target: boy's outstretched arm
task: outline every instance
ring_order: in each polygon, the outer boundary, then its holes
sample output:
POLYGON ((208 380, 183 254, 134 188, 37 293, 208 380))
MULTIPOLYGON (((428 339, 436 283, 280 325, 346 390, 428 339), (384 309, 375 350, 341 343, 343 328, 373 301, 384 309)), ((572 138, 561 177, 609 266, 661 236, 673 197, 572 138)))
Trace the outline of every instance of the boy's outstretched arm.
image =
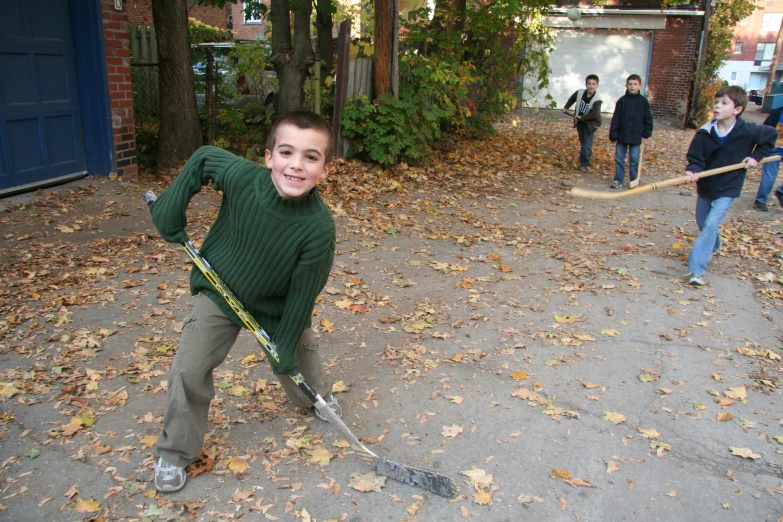
POLYGON ((563 113, 568 114, 568 110, 576 101, 576 96, 578 91, 576 91, 570 96, 562 110, 563 113))
POLYGON ((211 146, 205 146, 196 151, 187 162, 178 176, 160 195, 151 208, 153 222, 165 241, 175 243, 180 243, 188 240, 185 230, 187 225, 186 212, 190 199, 211 181, 218 187, 229 166, 234 162, 243 160, 227 151, 211 146))

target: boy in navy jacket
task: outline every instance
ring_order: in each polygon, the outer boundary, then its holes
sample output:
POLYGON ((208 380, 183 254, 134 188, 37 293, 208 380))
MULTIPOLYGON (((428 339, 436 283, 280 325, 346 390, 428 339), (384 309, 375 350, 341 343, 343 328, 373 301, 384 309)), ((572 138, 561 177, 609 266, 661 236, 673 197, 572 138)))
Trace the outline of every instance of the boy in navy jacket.
POLYGON ((748 97, 744 89, 736 86, 720 88, 716 94, 713 110, 714 118, 697 131, 688 150, 686 173, 690 182, 697 184, 698 195, 695 214, 700 233, 695 241, 688 260, 689 268, 688 283, 699 287, 705 284, 703 277, 713 253, 720 248, 719 228, 734 199, 740 195, 745 179, 747 168, 755 167, 775 145, 777 131, 769 126, 747 123, 738 117, 747 105, 748 97), (702 171, 731 165, 744 162, 744 167, 736 170, 699 179, 702 171))
POLYGON ((629 151, 629 177, 632 188, 637 179, 639 166, 642 142, 652 136, 653 130, 653 117, 648 100, 640 93, 641 85, 641 79, 639 75, 633 74, 627 78, 626 85, 627 89, 626 94, 619 99, 615 107, 611 123, 609 136, 611 142, 616 142, 615 153, 616 175, 609 188, 618 189, 622 187, 625 173, 625 164, 626 156, 629 151))

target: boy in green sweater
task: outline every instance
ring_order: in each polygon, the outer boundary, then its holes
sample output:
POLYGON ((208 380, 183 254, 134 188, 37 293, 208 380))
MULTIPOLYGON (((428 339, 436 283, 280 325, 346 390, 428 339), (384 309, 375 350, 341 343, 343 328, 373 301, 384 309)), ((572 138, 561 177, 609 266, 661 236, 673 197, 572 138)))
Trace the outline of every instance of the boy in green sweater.
MULTIPOLYGON (((317 342, 310 327, 315 300, 327 282, 334 256, 336 229, 330 211, 320 197, 316 185, 327 178, 333 155, 331 127, 322 117, 307 111, 295 111, 282 116, 270 130, 265 152, 266 168, 215 147, 201 147, 188 161, 181 173, 150 208, 155 226, 166 241, 179 243, 186 240, 186 209, 191 198, 212 181, 213 189, 223 192, 219 214, 199 250, 249 312, 275 341, 280 359, 279 363, 269 362, 294 406, 307 409, 313 405, 286 375, 301 374, 339 417, 343 412, 331 392, 331 383, 324 375, 317 342)), ((186 482, 185 467, 200 457, 207 426, 209 404, 214 396, 212 371, 224 361, 243 326, 239 318, 198 269, 191 270, 191 294, 197 295, 195 307, 183 326, 179 349, 173 362, 168 382, 168 399, 163 430, 157 444, 159 458, 155 466, 154 483, 159 492, 179 491, 186 482)))

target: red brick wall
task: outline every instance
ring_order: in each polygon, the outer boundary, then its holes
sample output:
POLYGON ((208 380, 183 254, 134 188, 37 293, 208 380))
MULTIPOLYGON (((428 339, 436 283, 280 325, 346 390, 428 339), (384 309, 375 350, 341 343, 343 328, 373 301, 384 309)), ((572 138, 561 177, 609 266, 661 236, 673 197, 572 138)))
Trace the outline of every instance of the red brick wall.
MULTIPOLYGON (((200 6, 195 3, 187 2, 188 18, 195 18, 209 25, 223 29, 226 29, 227 19, 227 9, 207 6, 200 6)), ((123 10, 127 13, 129 22, 134 24, 145 25, 154 25, 152 15, 151 0, 125 0, 123 10)))
POLYGON ((655 120, 682 128, 685 124, 690 101, 693 74, 694 74, 703 18, 695 16, 677 17, 668 16, 666 23, 666 29, 653 31, 653 47, 647 93, 655 120))
MULTIPOLYGON (((266 20, 262 22, 245 22, 243 8, 243 2, 239 1, 235 4, 226 4, 226 7, 231 11, 233 20, 233 27, 234 37, 238 40, 257 40, 259 37, 265 39, 265 34, 266 20)), ((265 4, 269 5, 269 1, 265 0, 265 4)))
POLYGON ((136 158, 134 112, 131 75, 128 24, 128 16, 126 12, 114 10, 112 0, 101 0, 102 9, 107 72, 109 89, 111 114, 115 149, 116 169, 117 175, 127 179, 134 179, 138 174, 136 158))

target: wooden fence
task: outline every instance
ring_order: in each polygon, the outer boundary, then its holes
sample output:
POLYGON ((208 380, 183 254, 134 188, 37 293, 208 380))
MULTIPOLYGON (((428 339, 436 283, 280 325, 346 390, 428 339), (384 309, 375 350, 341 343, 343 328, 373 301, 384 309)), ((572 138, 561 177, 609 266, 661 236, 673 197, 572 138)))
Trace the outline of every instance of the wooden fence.
POLYGON ((134 109, 137 125, 143 122, 145 118, 156 118, 159 114, 159 72, 157 60, 157 40, 154 26, 130 25, 129 27, 131 54, 131 71, 133 90, 134 109))

